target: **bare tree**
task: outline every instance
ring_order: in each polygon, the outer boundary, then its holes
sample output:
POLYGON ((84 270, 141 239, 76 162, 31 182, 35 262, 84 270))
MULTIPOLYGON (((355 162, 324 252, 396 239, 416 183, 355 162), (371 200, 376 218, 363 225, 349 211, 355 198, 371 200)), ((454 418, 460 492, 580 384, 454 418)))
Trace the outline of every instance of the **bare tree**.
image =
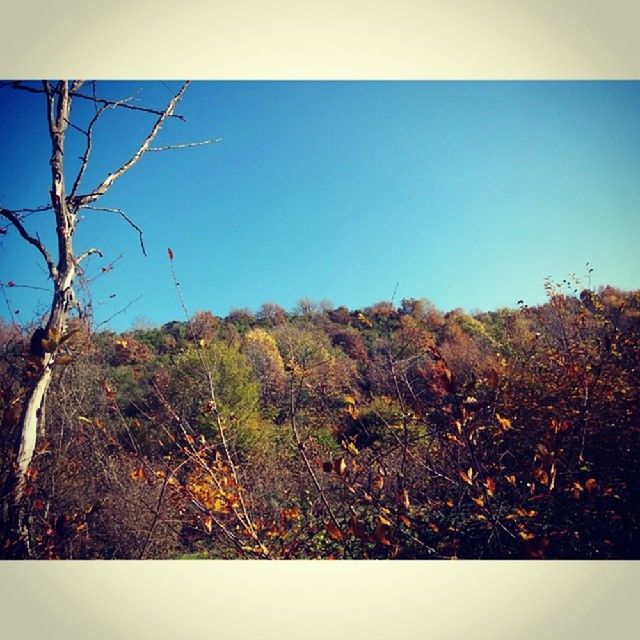
POLYGON ((62 361, 61 348, 68 337, 67 326, 71 313, 80 306, 74 291, 74 284, 81 273, 81 263, 91 255, 102 255, 98 248, 90 248, 78 253, 74 246, 74 238, 81 209, 92 209, 117 214, 130 224, 139 234, 142 251, 146 254, 141 229, 120 209, 98 207, 95 203, 127 172, 147 153, 214 143, 219 140, 210 140, 153 148, 152 143, 166 121, 171 118, 184 119, 174 113, 189 83, 185 82, 163 109, 158 110, 137 105, 130 98, 118 101, 108 100, 96 96, 96 83, 63 80, 55 83, 43 81, 40 87, 18 82, 12 83, 14 89, 43 95, 46 100, 46 115, 51 146, 50 165, 50 204, 36 209, 11 210, 0 207, 0 215, 9 221, 22 238, 39 252, 46 265, 53 289, 50 307, 44 327, 37 330, 31 342, 31 354, 32 376, 24 393, 15 446, 15 464, 4 493, 6 503, 12 513, 16 513, 23 498, 26 481, 39 434, 42 430, 42 410, 55 365, 62 361), (110 173, 92 189, 83 192, 81 188, 93 148, 93 134, 96 123, 109 109, 125 109, 143 112, 155 117, 153 124, 137 149, 127 161, 110 173), (57 252, 46 246, 39 236, 28 229, 25 220, 28 214, 38 211, 53 211, 57 244, 57 252), (69 127, 78 130, 84 137, 84 147, 77 172, 70 177, 65 170, 65 142, 69 127), (90 101, 94 107, 93 114, 84 128, 73 123, 71 117, 72 104, 76 101, 90 101))

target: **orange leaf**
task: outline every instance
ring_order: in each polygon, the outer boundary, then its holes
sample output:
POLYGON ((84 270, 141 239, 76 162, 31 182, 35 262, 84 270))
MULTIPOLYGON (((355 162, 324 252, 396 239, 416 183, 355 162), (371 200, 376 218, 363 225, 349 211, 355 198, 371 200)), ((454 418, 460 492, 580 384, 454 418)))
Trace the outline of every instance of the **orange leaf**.
POLYGON ((210 516, 206 516, 203 520, 203 524, 205 529, 208 533, 212 533, 213 523, 213 518, 210 516))
POLYGON ((504 477, 507 482, 515 487, 516 485, 516 476, 514 475, 509 475, 504 477))
POLYGON ((506 431, 512 428, 512 424, 510 419, 502 417, 497 413, 496 414, 496 419, 500 427, 505 431, 506 431))
POLYGON ((484 498, 481 496, 475 498, 471 498, 474 503, 481 507, 484 507, 485 503, 484 502, 484 498))
POLYGON ((408 489, 404 488, 400 494, 399 496, 399 500, 400 504, 405 508, 403 509, 409 510, 411 506, 408 489))
POLYGON ((485 479, 484 483, 483 483, 486 489, 489 496, 493 496, 496 487, 495 482, 492 477, 489 477, 485 479))
POLYGON ((462 470, 458 472, 460 477, 466 484, 472 485, 473 481, 473 469, 470 467, 467 471, 462 470))
POLYGON ((134 480, 138 480, 146 478, 144 470, 142 466, 140 466, 129 473, 130 477, 130 478, 134 480))
POLYGON ((597 483, 595 479, 593 478, 589 478, 585 483, 585 489, 589 492, 593 492, 597 487, 597 483))

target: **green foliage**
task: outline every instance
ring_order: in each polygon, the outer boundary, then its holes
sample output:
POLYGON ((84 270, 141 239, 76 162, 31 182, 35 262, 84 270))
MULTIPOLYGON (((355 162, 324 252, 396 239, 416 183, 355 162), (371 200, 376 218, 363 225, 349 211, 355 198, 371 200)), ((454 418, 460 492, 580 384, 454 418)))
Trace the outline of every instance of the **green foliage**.
POLYGON ((203 347, 190 346, 176 358, 169 373, 172 379, 170 397, 186 424, 209 439, 216 440, 218 436, 217 413, 228 432, 228 438, 241 451, 259 438, 260 408, 259 386, 244 355, 234 347, 217 340, 203 347))

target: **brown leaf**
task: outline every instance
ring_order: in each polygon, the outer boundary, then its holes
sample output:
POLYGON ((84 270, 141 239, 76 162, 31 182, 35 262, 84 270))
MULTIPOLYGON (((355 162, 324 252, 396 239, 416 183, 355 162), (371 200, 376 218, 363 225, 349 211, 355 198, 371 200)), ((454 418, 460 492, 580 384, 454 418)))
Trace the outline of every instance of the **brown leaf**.
POLYGON ((364 541, 369 540, 369 537, 365 529, 361 523, 354 517, 356 516, 351 516, 349 520, 349 533, 354 536, 364 541))
POLYGON ((374 534, 374 539, 379 543, 385 546, 391 546, 391 542, 388 537, 388 527, 382 522, 378 521, 374 534))
POLYGON ((547 472, 543 469, 537 468, 533 472, 534 477, 543 485, 548 486, 549 482, 549 477, 547 472))
POLYGON ((174 254, 171 248, 168 248, 167 251, 170 262, 174 260, 174 254))
POLYGON ((495 389, 498 387, 500 380, 498 372, 494 369, 491 369, 487 376, 487 384, 490 389, 495 389))
POLYGON ((380 491, 384 486, 384 478, 381 474, 377 474, 372 481, 371 485, 373 489, 380 491))
POLYGON ((342 531, 331 521, 330 521, 325 524, 325 529, 327 533, 333 540, 337 541, 341 541, 344 539, 344 535, 342 531))

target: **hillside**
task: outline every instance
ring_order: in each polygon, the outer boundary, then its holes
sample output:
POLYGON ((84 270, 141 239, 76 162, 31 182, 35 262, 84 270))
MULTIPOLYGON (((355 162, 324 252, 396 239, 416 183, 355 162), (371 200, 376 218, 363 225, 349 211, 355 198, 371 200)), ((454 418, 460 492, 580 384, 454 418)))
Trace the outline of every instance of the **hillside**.
POLYGON ((0 481, 10 475, 20 400, 44 353, 56 350, 54 376, 44 410, 44 421, 24 494, 29 535, 20 542, 6 529, 2 535, 2 557, 67 558, 640 558, 640 291, 625 292, 609 287, 594 291, 547 283, 547 304, 482 313, 442 312, 427 301, 410 299, 354 310, 302 300, 291 313, 270 302, 257 311, 235 310, 223 319, 203 310, 187 321, 124 332, 90 331, 87 322, 73 319, 65 335, 29 335, 9 323, 1 326, 0 481))

